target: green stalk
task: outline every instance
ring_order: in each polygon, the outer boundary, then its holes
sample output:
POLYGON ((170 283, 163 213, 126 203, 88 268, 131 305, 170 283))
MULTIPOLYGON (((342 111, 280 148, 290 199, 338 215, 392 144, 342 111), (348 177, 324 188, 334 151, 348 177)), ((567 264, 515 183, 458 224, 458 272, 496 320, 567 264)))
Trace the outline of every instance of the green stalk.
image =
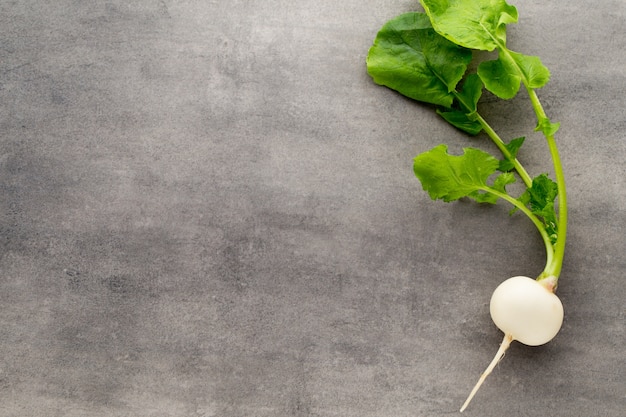
POLYGON ((539 232, 544 242, 546 250, 546 264, 544 271, 540 277, 548 270, 552 269, 555 263, 562 264, 555 259, 555 249, 552 244, 551 240, 542 221, 527 207, 517 199, 506 193, 503 193, 487 186, 481 189, 509 202, 515 207, 526 215, 533 223, 539 232))
MULTIPOLYGON (((567 198, 565 180, 558 150, 553 134, 547 134, 544 130, 544 135, 546 139, 553 162, 558 192, 558 233, 557 240, 554 246, 555 253, 553 261, 548 263, 541 275, 536 279, 539 281, 549 278, 552 280, 555 289, 562 269, 562 265, 564 257, 567 229, 567 198)), ((520 68, 518 68, 521 80, 527 90, 535 113, 538 121, 538 126, 542 126, 546 122, 550 122, 544 110, 534 89, 528 86, 528 81, 524 75, 520 68)), ((499 53, 505 54, 511 62, 516 63, 511 57, 508 48, 497 41, 499 53)))
MULTIPOLYGON (((499 192, 491 188, 485 190, 507 201, 527 216, 533 222, 543 239, 546 250, 546 264, 544 270, 537 279, 538 281, 553 276, 554 288, 559 276, 563 260, 565 236, 564 229, 562 234, 560 225, 556 244, 554 246, 542 221, 529 209, 518 200, 505 193, 499 192)), ((532 187, 532 179, 518 159, 513 157, 498 134, 478 112, 471 110, 471 106, 467 105, 459 94, 455 92, 455 96, 461 105, 478 120, 485 132, 499 149, 505 158, 513 163, 514 167, 527 187, 532 187)), ((560 172, 557 176, 557 181, 560 207, 566 206, 564 180, 559 156, 553 136, 548 141, 552 157, 555 162, 555 171, 560 172)), ((529 94, 538 118, 541 120, 548 119, 534 91, 530 89, 529 94)), ((559 212, 559 223, 566 224, 566 209, 564 217, 562 208, 559 212)))
MULTIPOLYGON (((561 272, 563 263, 566 243, 568 214, 567 213, 567 196, 565 180, 563 169, 554 135, 550 134, 545 136, 553 162, 558 192, 558 218, 559 220, 557 240, 554 247, 555 251, 554 260, 546 268, 537 280, 539 280, 553 276, 557 281, 561 272)), ((544 110, 534 89, 527 88, 528 92, 539 123, 548 119, 544 110)))
POLYGON ((487 122, 477 113, 475 113, 477 119, 483 128, 483 129, 496 145, 506 159, 512 162, 516 170, 527 187, 530 188, 532 185, 532 180, 530 176, 522 165, 518 160, 519 159, 513 157, 506 147, 505 144, 499 136, 487 122))
POLYGON ((520 177, 529 189, 532 185, 532 180, 530 176, 516 157, 515 159, 506 147, 504 142, 491 126, 487 122, 477 111, 472 110, 472 106, 469 105, 464 101, 462 96, 455 91, 453 94, 457 100, 463 107, 468 115, 474 116, 481 125, 485 132, 499 149, 505 158, 511 162, 520 177))

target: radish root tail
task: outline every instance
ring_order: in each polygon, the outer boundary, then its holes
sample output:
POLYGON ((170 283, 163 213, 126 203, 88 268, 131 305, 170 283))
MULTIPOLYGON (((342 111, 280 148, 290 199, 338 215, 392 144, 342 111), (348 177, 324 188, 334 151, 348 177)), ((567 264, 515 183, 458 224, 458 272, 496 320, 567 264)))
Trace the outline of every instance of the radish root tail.
POLYGON ((489 365, 486 369, 482 374, 463 405, 460 410, 462 413, 467 407, 476 393, 485 380, 488 375, 490 374, 497 364, 502 358, 513 340, 513 336, 509 334, 506 334, 495 356, 489 365))

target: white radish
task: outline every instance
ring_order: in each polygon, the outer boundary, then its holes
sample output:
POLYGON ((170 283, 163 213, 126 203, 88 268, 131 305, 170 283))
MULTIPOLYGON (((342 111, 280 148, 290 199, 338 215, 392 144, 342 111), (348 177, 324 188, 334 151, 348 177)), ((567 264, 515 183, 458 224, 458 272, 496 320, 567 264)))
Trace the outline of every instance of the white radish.
POLYGON ((486 378, 504 355, 513 340, 532 346, 542 345, 553 339, 560 329, 563 321, 563 307, 561 301, 553 292, 554 287, 553 280, 549 279, 539 281, 523 276, 517 276, 508 279, 500 284, 493 293, 490 304, 490 314, 497 327, 505 333, 504 339, 498 351, 490 364, 480 377, 460 411, 464 411, 486 378))

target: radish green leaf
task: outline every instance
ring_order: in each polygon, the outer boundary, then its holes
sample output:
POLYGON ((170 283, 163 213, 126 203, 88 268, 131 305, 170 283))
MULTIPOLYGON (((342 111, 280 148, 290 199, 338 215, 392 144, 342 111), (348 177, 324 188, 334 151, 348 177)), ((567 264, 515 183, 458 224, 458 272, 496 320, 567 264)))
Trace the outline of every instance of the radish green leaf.
POLYGON ((520 137, 512 140, 507 144, 505 144, 505 148, 509 151, 510 157, 504 159, 500 161, 500 165, 498 170, 504 172, 509 172, 515 168, 513 161, 517 156, 518 152, 525 140, 525 137, 520 137))
POLYGON ((413 12, 401 15, 387 22, 378 33, 368 54, 367 61, 368 72, 376 83, 391 88, 412 99, 446 107, 452 107, 456 86, 463 76, 472 57, 471 51, 456 45, 437 34, 433 29, 427 16, 422 13, 413 12))
POLYGON ((529 205, 532 213, 541 218, 554 245, 558 236, 558 222, 555 207, 555 200, 558 194, 558 185, 545 174, 541 174, 533 179, 532 186, 525 191, 518 199, 525 205, 529 205))
POLYGON ((448 122, 459 129, 471 135, 476 135, 483 130, 483 126, 478 119, 477 112, 477 104, 482 94, 483 84, 480 78, 477 74, 469 74, 466 79, 460 92, 455 95, 455 101, 461 109, 453 109, 437 110, 437 113, 441 115, 448 122))
POLYGON ((450 155, 447 151, 447 146, 443 144, 419 155, 414 158, 414 172, 432 199, 440 199, 446 202, 457 200, 463 197, 469 197, 481 202, 495 203, 499 196, 487 196, 482 193, 494 190, 503 192, 506 185, 516 181, 511 173, 502 174, 496 179, 493 186, 487 185, 487 179, 498 170, 499 161, 491 155, 481 150, 474 148, 465 148, 462 156, 450 155))
POLYGON ((459 129, 473 136, 481 132, 483 128, 481 124, 477 121, 470 118, 466 113, 459 110, 445 109, 447 110, 437 110, 437 113, 445 119, 449 123, 459 129))
POLYGON ((498 47, 506 44, 506 24, 517 22, 518 17, 517 10, 514 6, 507 4, 505 0, 420 0, 436 31, 456 44, 473 49, 492 51, 498 47))

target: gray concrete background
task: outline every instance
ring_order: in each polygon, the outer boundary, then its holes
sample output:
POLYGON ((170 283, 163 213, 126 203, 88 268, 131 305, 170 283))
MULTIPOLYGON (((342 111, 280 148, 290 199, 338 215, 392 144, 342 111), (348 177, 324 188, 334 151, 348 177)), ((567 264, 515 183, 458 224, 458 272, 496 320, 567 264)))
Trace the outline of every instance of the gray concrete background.
MULTIPOLYGON (((497 348, 502 336, 489 319, 488 300, 496 285, 511 275, 540 273, 544 262, 542 245, 531 224, 520 216, 507 217, 508 207, 430 201, 412 174, 412 156, 444 141, 458 151, 469 139, 445 124, 432 110, 373 84, 365 71, 365 55, 380 25, 395 15, 419 8, 417 1, 208 1, 194 0, 130 1, 27 0, 0 2, 0 416, 178 416, 223 417, 256 416, 390 417, 454 415, 497 348)), ((549 344, 535 349, 515 344, 473 401, 468 416, 623 416, 626 408, 624 363, 625 171, 625 1, 607 0, 597 2, 516 0, 521 22, 509 28, 510 48, 543 57, 554 78, 539 94, 551 118, 562 123, 558 138, 569 183, 571 218, 569 247, 559 293, 567 312, 562 332, 549 344)), ((530 133, 535 121, 523 95, 508 103, 483 100, 481 111, 505 138, 529 135, 520 157, 534 174, 550 170, 543 138, 530 133)), ((490 149, 484 137, 472 144, 490 149)))

